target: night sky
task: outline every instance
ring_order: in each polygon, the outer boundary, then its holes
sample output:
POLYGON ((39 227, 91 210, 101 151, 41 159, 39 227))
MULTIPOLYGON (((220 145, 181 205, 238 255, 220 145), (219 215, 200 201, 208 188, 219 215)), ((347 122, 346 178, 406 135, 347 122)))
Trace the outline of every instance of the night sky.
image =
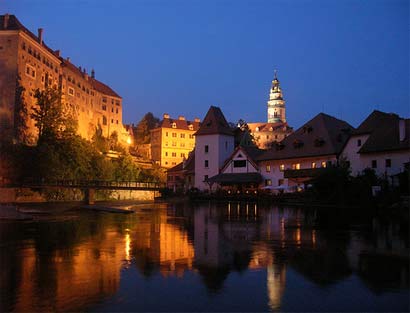
POLYGON ((385 0, 352 1, 334 0, 301 1, 293 0, 282 1, 266 0, 247 1, 149 0, 86 1, 66 0, 0 0, 0 14, 13 13, 29 29, 36 34, 39 27, 44 28, 45 43, 55 50, 61 49, 63 57, 70 57, 73 63, 88 70, 95 69, 96 78, 110 86, 123 97, 123 123, 137 123, 148 110, 160 118, 165 111, 173 117, 184 115, 188 119, 203 118, 210 105, 220 106, 229 121, 234 122, 241 118, 249 122, 266 122, 266 105, 274 69, 277 69, 287 106, 287 118, 290 126, 298 127, 321 111, 345 120, 356 127, 374 109, 397 113, 404 117, 410 117, 409 84, 409 1, 385 0))

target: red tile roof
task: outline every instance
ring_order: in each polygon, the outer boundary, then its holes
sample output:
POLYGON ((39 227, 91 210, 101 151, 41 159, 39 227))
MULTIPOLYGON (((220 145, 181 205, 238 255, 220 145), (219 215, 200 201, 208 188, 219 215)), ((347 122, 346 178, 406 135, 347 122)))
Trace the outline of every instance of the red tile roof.
POLYGON ((360 153, 369 153, 386 151, 410 149, 410 119, 402 119, 398 115, 391 113, 387 113, 375 110, 365 119, 353 133, 353 136, 358 135, 369 134, 369 137, 358 152, 360 153), (400 141, 399 138, 399 120, 404 120, 405 128, 405 133, 404 140, 400 141))
POLYGON ((198 130, 200 126, 200 122, 177 119, 165 118, 159 123, 159 127, 164 128, 175 128, 173 127, 172 126, 174 122, 176 126, 175 129, 178 129, 189 130, 189 125, 192 125, 192 130, 196 131, 198 130))
POLYGON ((211 106, 206 115, 199 129, 194 136, 208 135, 215 134, 221 134, 233 136, 235 131, 230 127, 223 114, 219 107, 211 106))
POLYGON ((354 128, 346 122, 323 113, 320 113, 282 141, 279 146, 272 148, 256 159, 261 160, 272 160, 298 158, 326 155, 339 155, 341 152, 345 143, 348 139, 350 133, 354 128))

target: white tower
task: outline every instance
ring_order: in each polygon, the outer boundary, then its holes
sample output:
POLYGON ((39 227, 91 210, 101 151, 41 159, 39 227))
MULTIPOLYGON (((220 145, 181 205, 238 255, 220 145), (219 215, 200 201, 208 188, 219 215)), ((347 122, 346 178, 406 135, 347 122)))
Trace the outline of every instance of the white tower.
POLYGON ((195 187, 201 190, 209 190, 210 187, 207 182, 207 179, 219 174, 219 170, 222 166, 227 158, 231 155, 234 150, 234 134, 219 107, 211 106, 206 115, 199 129, 195 134, 195 187))
POLYGON ((267 103, 268 109, 268 123, 286 122, 286 112, 285 103, 279 81, 277 77, 277 72, 275 69, 274 79, 272 82, 272 86, 270 90, 270 94, 269 99, 267 103))

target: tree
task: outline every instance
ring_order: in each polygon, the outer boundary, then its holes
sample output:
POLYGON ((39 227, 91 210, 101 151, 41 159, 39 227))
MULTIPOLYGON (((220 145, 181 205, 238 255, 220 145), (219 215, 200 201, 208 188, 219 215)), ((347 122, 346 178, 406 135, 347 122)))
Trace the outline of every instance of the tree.
POLYGON ((37 127, 39 136, 39 141, 50 139, 59 139, 73 136, 76 132, 76 121, 73 117, 72 110, 69 106, 64 107, 61 100, 61 92, 54 88, 47 88, 43 90, 36 89, 34 96, 37 100, 37 106, 33 108, 31 115, 35 122, 35 126, 37 127))
POLYGON ((136 126, 135 143, 140 144, 145 144, 150 143, 150 130, 154 129, 159 122, 160 120, 153 115, 153 113, 149 112, 144 115, 144 116, 136 126))

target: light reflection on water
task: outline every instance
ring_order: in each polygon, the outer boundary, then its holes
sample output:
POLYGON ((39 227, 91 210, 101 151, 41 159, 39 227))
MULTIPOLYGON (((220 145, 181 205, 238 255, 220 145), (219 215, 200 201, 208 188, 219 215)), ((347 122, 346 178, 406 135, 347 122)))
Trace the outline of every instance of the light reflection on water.
POLYGON ((63 216, 42 217, 32 222, 0 222, 0 311, 225 311, 409 311, 409 258, 408 225, 372 219, 353 226, 320 211, 261 206, 254 203, 186 204, 158 204, 147 207, 135 207, 136 213, 131 215, 100 214, 75 211, 66 212, 63 216))

